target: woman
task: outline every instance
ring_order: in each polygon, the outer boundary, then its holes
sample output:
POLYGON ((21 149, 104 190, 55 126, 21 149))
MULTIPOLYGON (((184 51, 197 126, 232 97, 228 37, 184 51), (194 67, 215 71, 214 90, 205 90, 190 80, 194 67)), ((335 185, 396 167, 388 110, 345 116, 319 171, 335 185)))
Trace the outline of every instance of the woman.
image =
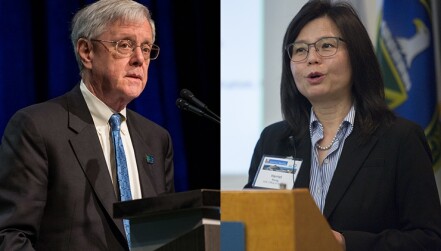
POLYGON ((257 187, 255 183, 263 156, 292 157, 301 161, 300 169, 294 183, 294 188, 306 187, 332 228, 335 236, 345 250, 441 250, 441 208, 432 168, 431 152, 422 129, 415 123, 396 116, 389 110, 385 102, 384 87, 379 66, 368 34, 352 7, 344 3, 331 3, 327 1, 310 1, 301 9, 288 26, 283 43, 283 63, 281 85, 281 96, 283 121, 273 124, 264 129, 256 145, 249 170, 249 178, 246 188, 257 187))

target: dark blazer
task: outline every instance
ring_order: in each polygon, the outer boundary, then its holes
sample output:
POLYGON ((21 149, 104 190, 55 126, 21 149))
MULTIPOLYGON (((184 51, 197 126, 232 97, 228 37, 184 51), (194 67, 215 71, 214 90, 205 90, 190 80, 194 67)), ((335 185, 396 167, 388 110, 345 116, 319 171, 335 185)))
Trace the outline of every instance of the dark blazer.
MULTIPOLYGON (((347 251, 400 250, 400 251, 441 250, 441 208, 432 166, 430 149, 423 132, 419 126, 405 119, 399 118, 390 126, 382 125, 364 145, 360 143, 359 125, 355 124, 352 134, 347 138, 328 192, 323 215, 329 223, 332 229, 343 233, 346 241, 347 251)), ((249 170, 249 180, 246 188, 251 188, 262 155, 291 156, 296 152, 296 157, 304 160, 294 185, 295 188, 309 188, 311 160, 311 143, 309 131, 302 137, 295 139, 295 151, 289 141, 290 131, 286 122, 278 122, 264 129, 256 145, 249 170)))
MULTIPOLYGON (((17 112, 8 123, 2 141, 0 152, 0 250, 81 250, 128 250, 127 244, 121 219, 113 219, 113 203, 118 201, 114 191, 108 169, 91 115, 78 85, 74 89, 61 97, 25 108, 17 112)), ((143 198, 174 192, 173 175, 173 159, 172 143, 169 132, 131 110, 127 110, 127 122, 135 152, 143 198), (154 156, 154 163, 147 163, 146 155, 154 156)))

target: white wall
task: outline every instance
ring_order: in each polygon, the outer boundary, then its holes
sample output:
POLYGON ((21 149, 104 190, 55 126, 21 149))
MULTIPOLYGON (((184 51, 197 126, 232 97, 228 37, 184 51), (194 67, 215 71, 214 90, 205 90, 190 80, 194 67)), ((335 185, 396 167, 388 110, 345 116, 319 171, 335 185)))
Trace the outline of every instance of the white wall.
MULTIPOLYGON (((250 157, 252 153, 255 141, 259 134, 261 128, 262 118, 261 112, 263 105, 261 101, 262 91, 261 85, 262 81, 262 58, 263 42, 262 37, 263 5, 261 0, 221 0, 221 7, 221 122, 221 174, 242 177, 246 172, 250 157)), ((232 182, 233 178, 220 178, 224 186, 232 182)))

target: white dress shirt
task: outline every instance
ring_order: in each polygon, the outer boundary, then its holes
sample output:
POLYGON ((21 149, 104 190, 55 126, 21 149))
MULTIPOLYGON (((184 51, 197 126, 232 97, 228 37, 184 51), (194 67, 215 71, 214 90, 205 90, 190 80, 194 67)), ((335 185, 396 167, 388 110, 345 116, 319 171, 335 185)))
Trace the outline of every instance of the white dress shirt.
MULTIPOLYGON (((114 149, 110 135, 110 129, 109 120, 112 114, 117 113, 109 107, 89 91, 83 81, 81 81, 80 88, 89 110, 92 116, 94 123, 103 152, 114 188, 115 192, 118 191, 117 183, 116 166, 114 149)), ((136 160, 134 150, 127 125, 126 108, 119 112, 124 117, 121 126, 121 136, 126 157, 131 191, 132 199, 138 199, 142 197, 136 160)))

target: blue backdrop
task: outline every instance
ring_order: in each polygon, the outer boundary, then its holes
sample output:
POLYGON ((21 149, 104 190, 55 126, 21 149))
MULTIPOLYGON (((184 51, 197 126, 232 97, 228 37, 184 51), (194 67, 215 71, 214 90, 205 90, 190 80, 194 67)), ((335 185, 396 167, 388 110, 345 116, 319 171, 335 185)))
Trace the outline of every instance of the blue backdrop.
MULTIPOLYGON (((220 4, 212 1, 196 0, 185 1, 173 0, 145 0, 140 2, 149 7, 156 24, 156 42, 161 48, 159 58, 150 64, 148 84, 143 94, 128 106, 168 129, 173 139, 175 155, 175 183, 177 191, 205 188, 220 189, 220 125, 206 119, 190 113, 180 111, 174 104, 182 88, 189 89, 213 111, 219 115, 220 96, 220 4)), ((82 7, 94 1, 86 0, 41 0, 37 1, 23 0, 0 0, 0 135, 2 135, 8 120, 20 108, 58 96, 72 89, 80 80, 79 73, 70 39, 70 24, 74 13, 82 7)))

